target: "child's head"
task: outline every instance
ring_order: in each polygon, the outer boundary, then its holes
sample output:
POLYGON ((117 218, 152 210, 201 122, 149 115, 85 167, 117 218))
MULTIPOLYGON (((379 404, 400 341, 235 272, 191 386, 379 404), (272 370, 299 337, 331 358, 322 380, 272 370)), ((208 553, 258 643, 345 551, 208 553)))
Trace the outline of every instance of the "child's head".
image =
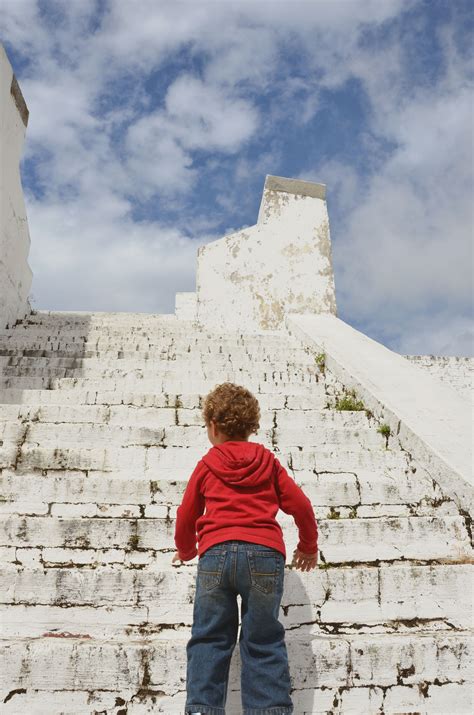
POLYGON ((225 382, 215 387, 206 397, 202 412, 208 431, 208 435, 212 444, 216 444, 231 440, 246 441, 251 433, 257 432, 259 428, 260 410, 258 401, 250 391, 243 387, 230 382, 225 382))

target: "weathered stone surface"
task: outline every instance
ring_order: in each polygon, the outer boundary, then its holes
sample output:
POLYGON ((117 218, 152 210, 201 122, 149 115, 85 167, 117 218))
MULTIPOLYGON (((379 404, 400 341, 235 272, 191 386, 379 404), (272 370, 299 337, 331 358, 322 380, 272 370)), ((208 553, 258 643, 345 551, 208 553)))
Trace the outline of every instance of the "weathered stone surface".
POLYGON ((20 165, 28 115, 28 109, 9 60, 2 44, 0 43, 0 152, 1 161, 0 182, 0 331, 32 311, 28 296, 32 281, 32 272, 28 262, 30 239, 20 172, 20 165))
POLYGON ((195 317, 199 324, 217 329, 223 326, 236 331, 255 332, 282 328, 286 311, 305 312, 336 312, 335 292, 328 218, 324 185, 267 175, 262 199, 256 224, 199 247, 197 252, 196 305, 195 317))
MULTIPOLYGON (((7 668, 6 713, 22 707, 45 712, 71 688, 70 712, 91 712, 115 708, 112 692, 129 712, 182 712, 185 694, 184 648, 192 623, 196 561, 172 567, 174 521, 191 469, 209 446, 202 424, 202 399, 213 379, 224 379, 225 352, 216 335, 215 353, 206 352, 189 329, 180 337, 182 357, 191 343, 208 382, 205 392, 196 388, 195 374, 184 390, 160 391, 160 376, 167 372, 158 368, 152 392, 147 393, 147 379, 130 372, 128 388, 105 389, 107 358, 68 368, 80 372, 81 387, 74 377, 60 378, 56 390, 34 390, 35 381, 47 373, 48 357, 36 364, 36 375, 24 376, 22 361, 9 363, 9 388, 1 393, 0 415, 2 592, 3 660, 7 668), (104 663, 99 673, 92 663, 104 663), (53 667, 59 676, 50 681, 53 667), (22 382, 34 389, 20 390, 22 382)), ((288 554, 280 618, 286 629, 296 713, 442 712, 447 702, 454 702, 461 712, 470 712, 469 676, 472 578, 472 554, 469 521, 419 462, 377 432, 378 422, 362 411, 331 410, 337 385, 329 372, 315 372, 316 382, 306 384, 308 358, 281 336, 273 348, 283 366, 294 360, 284 391, 272 370, 257 388, 262 414, 260 433, 251 437, 269 446, 311 500, 320 530, 320 568, 309 573, 297 572, 289 563, 298 537, 291 515, 278 512, 288 554)), ((271 362, 272 348, 263 353, 263 336, 247 336, 238 344, 229 342, 226 349, 236 369, 258 354, 271 362)), ((239 712, 239 655, 236 651, 230 673, 228 708, 231 714, 239 712)), ((174 341, 173 330, 180 331, 178 320, 148 350, 150 360, 174 341)), ((28 331, 14 347, 15 354, 28 349, 28 331)), ((70 326, 62 339, 62 346, 74 345, 74 332, 70 326)), ((120 330, 115 329, 114 349, 120 350, 120 330)), ((1 347, 17 334, 10 330, 10 338, 0 337, 1 347)), ((161 359, 181 370, 164 352, 161 359)))
POLYGON ((456 356, 412 355, 405 355, 404 357, 412 363, 448 384, 452 387, 464 398, 468 400, 472 400, 472 393, 474 374, 474 357, 456 356))

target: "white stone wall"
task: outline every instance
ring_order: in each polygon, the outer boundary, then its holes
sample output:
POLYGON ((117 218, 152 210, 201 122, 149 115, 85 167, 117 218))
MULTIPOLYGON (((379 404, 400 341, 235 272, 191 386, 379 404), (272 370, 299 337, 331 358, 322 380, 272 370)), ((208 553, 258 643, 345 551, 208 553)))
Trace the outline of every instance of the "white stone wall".
POLYGON ((196 316, 196 292, 177 292, 175 295, 175 314, 178 319, 185 320, 195 320, 196 316))
POLYGON ((32 272, 27 261, 30 245, 30 241, 19 166, 28 119, 28 110, 4 48, 0 43, 0 110, 1 114, 0 151, 0 276, 0 328, 13 325, 17 319, 23 317, 32 311, 28 298, 32 280, 32 272))
POLYGON ((444 356, 422 355, 404 355, 408 360, 452 387, 463 397, 469 400, 472 399, 474 371, 474 358, 470 357, 444 356))
POLYGON ((325 198, 325 185, 267 175, 257 224, 199 247, 197 271, 197 319, 204 326, 247 332, 281 329, 285 312, 336 313, 335 291, 327 208, 325 198))

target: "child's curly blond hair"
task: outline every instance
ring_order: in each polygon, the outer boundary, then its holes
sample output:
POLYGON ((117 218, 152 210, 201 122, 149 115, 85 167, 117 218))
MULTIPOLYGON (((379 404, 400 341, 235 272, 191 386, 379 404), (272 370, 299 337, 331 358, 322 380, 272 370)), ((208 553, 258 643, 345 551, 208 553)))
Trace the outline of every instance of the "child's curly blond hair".
POLYGON ((246 388, 230 382, 225 382, 216 386, 205 398, 202 414, 207 426, 212 419, 216 424, 218 430, 230 438, 246 439, 251 434, 259 430, 260 410, 259 403, 253 394, 246 388))

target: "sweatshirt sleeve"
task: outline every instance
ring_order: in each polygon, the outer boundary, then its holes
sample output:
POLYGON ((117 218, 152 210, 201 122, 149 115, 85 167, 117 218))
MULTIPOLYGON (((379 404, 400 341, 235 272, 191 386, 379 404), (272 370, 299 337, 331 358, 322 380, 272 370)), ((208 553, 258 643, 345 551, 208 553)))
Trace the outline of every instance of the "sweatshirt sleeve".
POLYGON ((175 528, 174 541, 179 554, 180 559, 184 561, 192 560, 197 554, 196 541, 196 520, 204 513, 205 505, 205 500, 204 496, 200 491, 201 479, 206 469, 204 463, 200 460, 196 466, 188 481, 181 503, 177 510, 175 528))
POLYGON ((318 549, 318 530, 313 508, 309 499, 302 490, 296 483, 294 479, 290 477, 285 469, 275 457, 275 461, 277 466, 276 470, 275 485, 280 507, 284 512, 293 516, 299 532, 299 540, 297 546, 299 550, 305 553, 312 554, 316 553, 318 549))

